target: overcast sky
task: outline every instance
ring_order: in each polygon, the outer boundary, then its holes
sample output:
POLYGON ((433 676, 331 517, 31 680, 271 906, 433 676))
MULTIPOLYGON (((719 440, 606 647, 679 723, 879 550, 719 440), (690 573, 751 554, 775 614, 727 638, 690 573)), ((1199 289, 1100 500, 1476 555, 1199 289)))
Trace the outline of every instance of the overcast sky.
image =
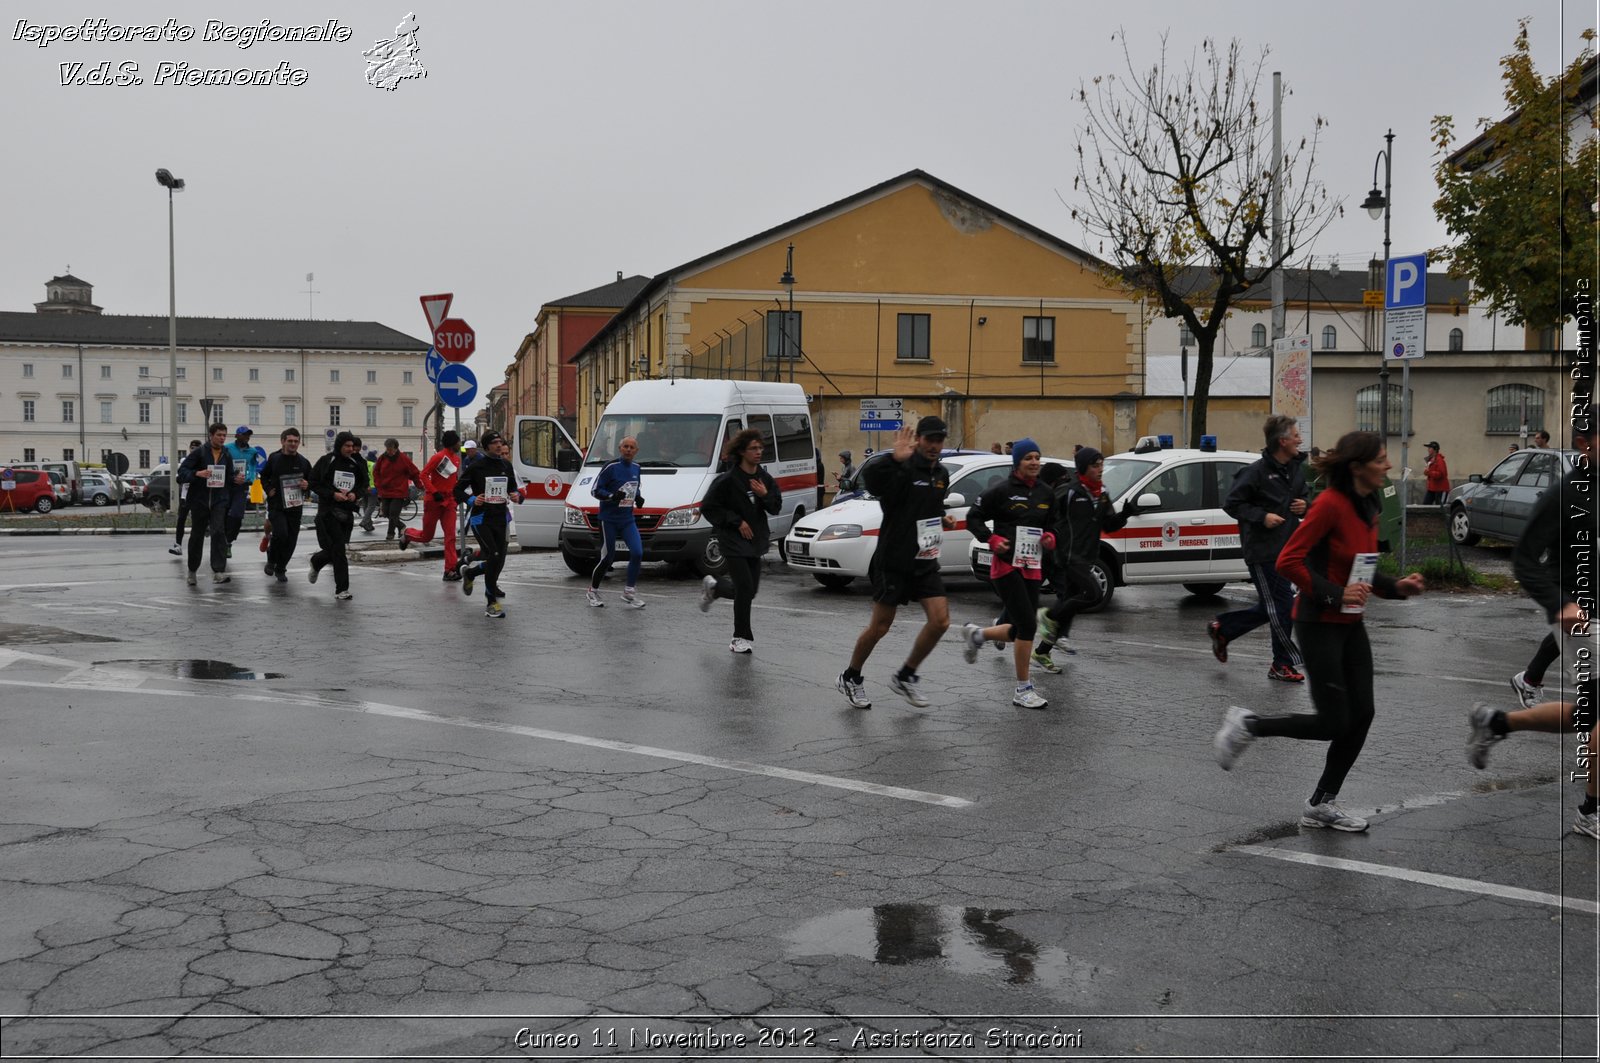
MULTIPOLYGON (((1552 74, 1578 52, 1583 28, 1595 25, 1595 0, 1284 0, 1123 0, 1118 4, 1007 0, 809 0, 803 3, 686 0, 483 3, 59 3, 13 0, 5 5, 0 95, 6 102, 0 309, 29 310, 50 277, 68 270, 89 281, 108 314, 165 314, 168 305, 165 194, 152 175, 164 166, 189 184, 177 197, 178 313, 187 315, 367 319, 425 337, 419 294, 448 291, 479 339, 472 365, 485 388, 498 381, 543 302, 612 281, 616 273, 652 275, 916 167, 1063 238, 1096 250, 1069 214, 1079 81, 1123 69, 1111 34, 1125 26, 1137 64, 1154 62, 1165 30, 1173 55, 1188 56, 1202 37, 1240 38, 1251 55, 1265 46, 1286 80, 1285 142, 1327 118, 1317 173, 1347 210, 1311 250, 1355 268, 1381 248, 1382 227, 1360 210, 1387 127, 1395 130, 1393 253, 1419 252, 1446 239, 1433 214, 1431 116, 1450 112, 1468 137, 1479 119, 1503 114, 1498 60, 1510 50, 1519 16, 1529 16, 1538 68, 1552 74), (194 27, 193 42, 52 43, 16 39, 20 28, 92 19, 194 27), (367 84, 363 50, 388 37, 414 11, 425 77, 386 91, 367 84), (346 43, 204 43, 205 23, 320 25, 332 10, 352 35, 346 43), (195 87, 154 84, 161 62, 202 67, 298 68, 301 86, 195 87), (61 64, 138 63, 142 86, 62 86, 61 64)), ((798 252, 794 270, 803 291, 807 264, 798 252)))

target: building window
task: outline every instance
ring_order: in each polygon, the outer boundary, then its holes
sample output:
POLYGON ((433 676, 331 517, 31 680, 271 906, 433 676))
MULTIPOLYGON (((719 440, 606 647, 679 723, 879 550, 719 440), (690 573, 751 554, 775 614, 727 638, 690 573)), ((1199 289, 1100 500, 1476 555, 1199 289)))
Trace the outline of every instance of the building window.
POLYGON ((1490 389, 1487 394, 1487 434, 1521 434, 1525 423, 1530 434, 1544 429, 1544 390, 1528 384, 1507 384, 1490 389))
POLYGON ((1463 330, 1459 328, 1452 328, 1448 335, 1448 351, 1462 351, 1464 348, 1464 337, 1463 330))
POLYGON ((1251 328, 1251 346, 1255 348, 1265 347, 1267 342, 1267 330, 1265 325, 1258 323, 1251 328))
POLYGON ((222 423, 226 421, 224 406, 221 402, 213 403, 210 414, 212 423, 222 423))
POLYGON ((248 381, 253 382, 258 382, 260 378, 258 368, 248 368, 248 381))
POLYGON ((71 363, 64 363, 62 366, 62 377, 69 379, 73 377, 73 367, 71 363))
POLYGON ((62 405, 62 421, 65 423, 71 423, 75 421, 75 404, 73 400, 63 400, 62 405))
POLYGON ((138 402, 138 419, 140 424, 147 424, 151 423, 151 404, 146 401, 138 402))
POLYGON ((292 426, 296 425, 297 419, 297 405, 292 403, 286 403, 283 408, 284 412, 284 422, 285 426, 292 426))
POLYGON ((110 401, 100 401, 100 423, 112 423, 112 409, 113 403, 110 401))
POLYGON ((332 369, 330 372, 330 383, 340 383, 340 370, 336 369, 332 369))
POLYGON ((898 315, 897 340, 897 360, 930 360, 930 314, 903 313, 898 315))
POLYGON ((366 370, 366 383, 373 384, 377 383, 377 370, 366 370))
POLYGON ((1337 330, 1333 325, 1324 326, 1322 333, 1322 350, 1337 350, 1337 330))
POLYGON ((34 365, 31 363, 24 363, 22 367, 22 376, 25 378, 32 378, 34 375, 34 365))
POLYGON ((111 379, 111 365, 100 365, 100 378, 103 380, 107 380, 111 379))
POLYGON ((365 405, 365 427, 376 427, 378 423, 378 407, 375 405, 365 405))
POLYGON ((765 316, 766 333, 765 350, 767 359, 797 359, 802 349, 801 342, 802 311, 768 311, 765 316))
POLYGON ((295 382, 295 369, 291 368, 285 368, 285 382, 295 382))
POLYGON ((410 385, 413 383, 413 371, 407 370, 403 372, 403 384, 410 385))
POLYGON ((138 367, 138 377, 141 379, 149 379, 150 375, 150 367, 146 365, 138 367))
MULTIPOLYGON (((1358 431, 1378 432, 1380 411, 1380 385, 1374 384, 1359 390, 1356 395, 1356 427, 1358 431)), ((1387 426, 1383 432, 1385 436, 1401 434, 1402 390, 1400 385, 1390 383, 1388 391, 1387 426)))
POLYGON ((176 422, 179 424, 187 424, 187 403, 180 402, 175 405, 176 413, 176 422))
POLYGON ((23 448, 23 461, 29 463, 36 462, 36 452, 34 448, 23 448))
POLYGON ((215 382, 219 382, 223 381, 223 367, 214 367, 212 370, 212 380, 215 382))
POLYGON ((402 427, 410 428, 414 426, 413 417, 413 407, 408 405, 401 407, 402 419, 402 427))
POLYGON ((1192 331, 1187 324, 1180 324, 1179 333, 1180 347, 1196 347, 1195 337, 1192 331))
POLYGON ((75 452, 74 448, 64 448, 63 453, 62 460, 67 461, 71 461, 75 460, 75 452))
POLYGON ((261 408, 259 404, 253 403, 247 405, 247 420, 250 425, 254 426, 259 424, 261 419, 261 408))
POLYGON ((149 468, 151 463, 150 461, 151 453, 150 449, 139 449, 138 454, 139 459, 138 468, 149 468))
POLYGON ((22 402, 22 420, 25 422, 33 422, 36 420, 35 413, 35 401, 31 399, 24 399, 22 402))
POLYGON ((338 405, 329 405, 329 417, 328 422, 330 426, 337 427, 341 425, 341 407, 338 405))
POLYGON ((176 380, 186 380, 187 367, 179 366, 176 370, 176 380))
POLYGON ((1023 317, 1023 362, 1030 363, 1053 364, 1055 360, 1054 351, 1054 331, 1055 319, 1051 317, 1023 317))

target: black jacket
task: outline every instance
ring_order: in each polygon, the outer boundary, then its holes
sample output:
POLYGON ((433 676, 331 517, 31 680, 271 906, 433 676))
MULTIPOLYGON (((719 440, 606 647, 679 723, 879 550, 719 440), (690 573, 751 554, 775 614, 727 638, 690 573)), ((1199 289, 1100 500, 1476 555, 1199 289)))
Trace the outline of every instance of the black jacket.
POLYGON ((221 457, 214 462, 211 448, 208 442, 189 452, 177 470, 178 483, 189 485, 183 503, 190 507, 209 508, 215 493, 218 504, 229 505, 234 476, 238 468, 224 446, 221 452, 221 457), (206 486, 208 467, 214 463, 226 466, 224 487, 212 489, 206 486))
POLYGON ((269 511, 283 509, 283 499, 279 481, 286 479, 293 481, 299 479, 311 480, 312 466, 303 454, 297 453, 291 458, 280 449, 269 456, 259 473, 269 511))
MULTIPOLYGON (((967 513, 967 530, 982 544, 995 535, 1005 538, 1014 548, 1017 526, 1054 529, 1058 521, 1055 493, 1052 487, 1038 480, 1030 487, 1014 473, 1008 479, 984 492, 967 513)), ((998 556, 1009 561, 1010 547, 998 556)))
POLYGON ((1053 528, 1057 537, 1056 554, 1063 564, 1087 564, 1098 560, 1102 532, 1122 529, 1131 514, 1125 510, 1119 514, 1113 509, 1110 494, 1103 491, 1097 501, 1075 471, 1070 470, 1053 486, 1057 509, 1057 521, 1053 528))
POLYGON ((702 514, 714 527, 724 554, 732 556, 759 557, 766 553, 771 539, 767 516, 779 514, 782 506, 781 494, 776 483, 762 466, 753 474, 746 474, 737 465, 714 479, 701 505, 702 514), (758 498, 748 485, 753 479, 759 479, 766 485, 766 498, 758 498), (748 524, 754 537, 747 541, 738 530, 741 522, 748 524))
POLYGON ((1596 512, 1594 461, 1580 458, 1558 488, 1545 491, 1536 504, 1512 554, 1514 574, 1529 595, 1545 609, 1548 621, 1554 623, 1565 603, 1576 602, 1593 616, 1595 612, 1594 577, 1596 512))
POLYGON ((507 504, 486 504, 473 507, 473 516, 483 515, 486 520, 509 521, 507 511, 519 486, 514 468, 509 460, 486 454, 467 465, 458 478, 455 494, 459 501, 470 503, 472 496, 484 495, 488 477, 504 477, 506 481, 507 504))
POLYGON ((900 571, 939 567, 937 558, 917 562, 918 542, 917 526, 919 521, 945 515, 945 499, 950 480, 949 470, 938 461, 930 461, 914 451, 907 461, 881 460, 868 465, 862 475, 864 486, 878 500, 882 513, 879 541, 874 552, 874 562, 886 569, 900 571))
POLYGON ((1309 494, 1302 459, 1297 458, 1286 464, 1276 461, 1267 450, 1262 457, 1239 472, 1221 508, 1239 522, 1243 559, 1248 563, 1273 563, 1302 519, 1288 509, 1295 499, 1307 499, 1309 494), (1285 518, 1283 523, 1269 529, 1264 522, 1267 514, 1276 514, 1285 518))
POLYGON ((342 508, 353 513, 367 492, 369 484, 367 461, 358 455, 341 456, 335 452, 327 452, 315 464, 310 478, 312 490, 318 497, 320 511, 331 511, 332 507, 342 508), (350 501, 339 501, 334 498, 336 490, 334 474, 338 472, 350 472, 354 478, 353 485, 354 499, 350 501))

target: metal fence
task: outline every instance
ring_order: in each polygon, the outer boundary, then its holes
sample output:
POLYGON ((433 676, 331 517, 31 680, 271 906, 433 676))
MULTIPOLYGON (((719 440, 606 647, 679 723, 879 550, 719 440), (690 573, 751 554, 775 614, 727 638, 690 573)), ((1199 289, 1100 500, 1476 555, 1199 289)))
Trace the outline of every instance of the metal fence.
POLYGON ((745 313, 688 352, 682 362, 684 375, 693 378, 722 379, 786 382, 794 380, 797 367, 803 372, 801 337, 784 333, 786 312, 757 310, 745 313), (769 328, 774 331, 769 341, 769 328))

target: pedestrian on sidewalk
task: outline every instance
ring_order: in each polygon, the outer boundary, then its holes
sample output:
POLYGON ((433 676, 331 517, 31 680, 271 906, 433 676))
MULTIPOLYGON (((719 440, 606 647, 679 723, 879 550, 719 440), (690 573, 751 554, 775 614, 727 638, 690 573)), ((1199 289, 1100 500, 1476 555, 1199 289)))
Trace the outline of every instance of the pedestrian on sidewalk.
POLYGON ((411 459, 400 451, 398 440, 392 437, 385 440, 384 451, 373 464, 372 472, 382 514, 388 523, 386 541, 393 541, 399 533, 402 537, 406 529, 401 511, 409 500, 409 490, 413 483, 421 490, 423 486, 419 471, 411 459))
POLYGON ((209 538, 213 584, 223 584, 232 581, 226 573, 228 548, 226 534, 226 520, 233 486, 242 480, 242 474, 238 473, 226 446, 227 426, 221 422, 209 427, 207 444, 191 452, 177 471, 177 480, 187 486, 188 511, 192 521, 187 558, 187 583, 195 586, 205 544, 209 538))
POLYGON ((1030 673, 1045 555, 1055 547, 1055 535, 1050 529, 1058 522, 1054 489, 1039 480, 1042 452, 1032 438, 1021 438, 1009 445, 1014 471, 1008 479, 984 492, 967 513, 967 527, 975 539, 990 545, 990 581, 1003 602, 1005 622, 986 627, 971 622, 963 626, 963 652, 968 663, 973 663, 985 641, 1012 643, 1016 681, 1012 705, 1043 710, 1049 702, 1035 690, 1030 673))
POLYGON ((601 556, 591 575, 586 597, 590 607, 604 607, 599 590, 602 581, 614 563, 619 539, 626 545, 628 552, 626 583, 620 599, 626 607, 638 609, 645 605, 636 588, 642 560, 643 549, 635 518, 636 510, 644 501, 641 492, 642 470, 636 462, 639 446, 637 439, 631 436, 621 439, 618 445, 619 457, 602 467, 591 489, 592 496, 599 500, 599 516, 603 540, 601 556))
POLYGON ((1056 503, 1055 554, 1057 565, 1057 592, 1055 605, 1039 610, 1037 625, 1041 636, 1030 663, 1050 673, 1060 673, 1060 667, 1052 660, 1052 651, 1058 648, 1071 655, 1076 651, 1066 645, 1076 616, 1100 606, 1107 588, 1094 574, 1103 533, 1120 530, 1138 510, 1130 499, 1119 514, 1112 506, 1112 499, 1103 486, 1104 455, 1093 446, 1080 446, 1074 455, 1074 470, 1050 463, 1041 469, 1041 480, 1052 485, 1056 503))
POLYGON ((471 597, 476 577, 484 577, 486 605, 485 616, 490 619, 503 619, 505 615, 501 601, 504 597, 498 581, 505 563, 508 549, 510 502, 523 500, 514 469, 509 459, 509 444, 499 433, 489 432, 482 437, 480 449, 483 454, 462 472, 457 487, 457 498, 468 500, 470 507, 470 526, 482 546, 482 560, 475 564, 470 558, 460 561, 463 593, 471 597))
POLYGON ((271 536, 268 544, 265 571, 279 582, 287 582, 286 568, 296 548, 312 472, 311 463, 299 451, 301 436, 296 428, 290 427, 280 434, 280 449, 268 457, 260 472, 271 536))
POLYGON ((721 581, 710 575, 703 577, 700 609, 706 612, 717 596, 734 598, 734 629, 729 651, 738 654, 751 654, 755 648, 750 609, 759 588, 762 560, 771 542, 767 516, 781 513, 781 494, 775 481, 760 464, 765 450, 759 431, 744 428, 732 437, 724 459, 734 464, 715 478, 701 505, 702 516, 713 526, 727 567, 727 576, 721 581))
POLYGON ((425 463, 420 474, 423 490, 423 526, 420 531, 408 528, 402 531, 399 546, 403 550, 419 544, 426 545, 433 541, 436 527, 442 531, 444 552, 444 581, 458 581, 462 578, 458 566, 456 538, 457 506, 454 496, 462 461, 459 451, 460 437, 454 430, 446 430, 441 437, 442 448, 434 453, 425 463))
MULTIPOLYGON (((914 601, 920 603, 926 619, 901 667, 890 680, 890 689, 918 709, 930 704, 920 691, 918 669, 949 628, 948 598, 939 572, 943 533, 956 525, 944 508, 950 479, 949 470, 938 461, 948 430, 943 419, 926 415, 912 428, 902 428, 895 436, 890 460, 878 460, 862 473, 867 491, 877 499, 882 513, 881 531, 868 569, 873 595, 869 622, 857 637, 848 666, 839 676, 835 685, 853 708, 870 709, 872 704, 865 692, 862 669, 879 641, 889 632, 899 606, 914 601)), ((848 451, 840 455, 848 462, 848 451)))
POLYGON ((1227 663, 1229 644, 1265 623, 1270 631, 1273 659, 1267 675, 1270 680, 1294 683, 1304 682, 1301 656, 1291 634, 1294 587, 1278 570, 1278 556, 1307 511, 1309 493, 1300 452, 1302 438, 1295 419, 1281 414, 1268 417, 1263 426, 1266 444, 1260 459, 1238 471, 1222 508, 1239 523, 1243 556, 1259 599, 1248 607, 1219 614, 1205 625, 1214 655, 1219 662, 1227 663))
POLYGON ((331 564, 334 568, 336 601, 351 601, 348 561, 346 550, 355 522, 356 509, 367 494, 369 485, 367 464, 360 456, 356 436, 343 430, 335 438, 334 449, 320 458, 314 466, 311 478, 311 487, 319 502, 315 525, 319 549, 310 559, 309 582, 316 583, 322 568, 331 564))
POLYGON ((1568 701, 1548 701, 1508 713, 1480 703, 1469 712, 1468 760, 1476 769, 1485 767, 1490 746, 1515 730, 1579 734, 1579 771, 1586 779, 1584 797, 1576 809, 1571 830, 1600 840, 1600 819, 1597 815, 1597 774, 1592 765, 1597 690, 1595 663, 1600 651, 1600 628, 1579 600, 1593 601, 1593 537, 1596 524, 1595 427, 1589 403, 1583 402, 1574 421, 1574 447, 1582 452, 1558 490, 1549 490, 1538 500, 1513 551, 1513 572, 1530 596, 1544 608, 1556 643, 1568 665, 1568 701))
POLYGON ((1382 439, 1373 432, 1351 432, 1318 460, 1327 484, 1278 557, 1278 567, 1301 591, 1294 607, 1295 639, 1303 654, 1314 712, 1260 717, 1237 706, 1229 708, 1213 743, 1219 765, 1228 771, 1244 748, 1260 736, 1329 742, 1323 772, 1302 811, 1300 826, 1354 832, 1366 831, 1369 821, 1345 811, 1335 802, 1346 776, 1359 756, 1375 714, 1372 652, 1362 617, 1371 594, 1395 600, 1424 592, 1423 576, 1415 572, 1397 580, 1376 570, 1380 495, 1390 466, 1382 439))
POLYGON ((1425 491, 1424 505, 1443 505, 1451 487, 1447 463, 1440 450, 1440 444, 1436 441, 1431 441, 1426 444, 1425 474, 1425 491))
POLYGON ((379 505, 375 478, 377 453, 375 450, 366 451, 364 459, 360 458, 364 442, 357 436, 355 440, 357 460, 364 460, 368 477, 368 487, 360 501, 360 525, 364 531, 371 533, 375 532, 374 517, 379 505))

